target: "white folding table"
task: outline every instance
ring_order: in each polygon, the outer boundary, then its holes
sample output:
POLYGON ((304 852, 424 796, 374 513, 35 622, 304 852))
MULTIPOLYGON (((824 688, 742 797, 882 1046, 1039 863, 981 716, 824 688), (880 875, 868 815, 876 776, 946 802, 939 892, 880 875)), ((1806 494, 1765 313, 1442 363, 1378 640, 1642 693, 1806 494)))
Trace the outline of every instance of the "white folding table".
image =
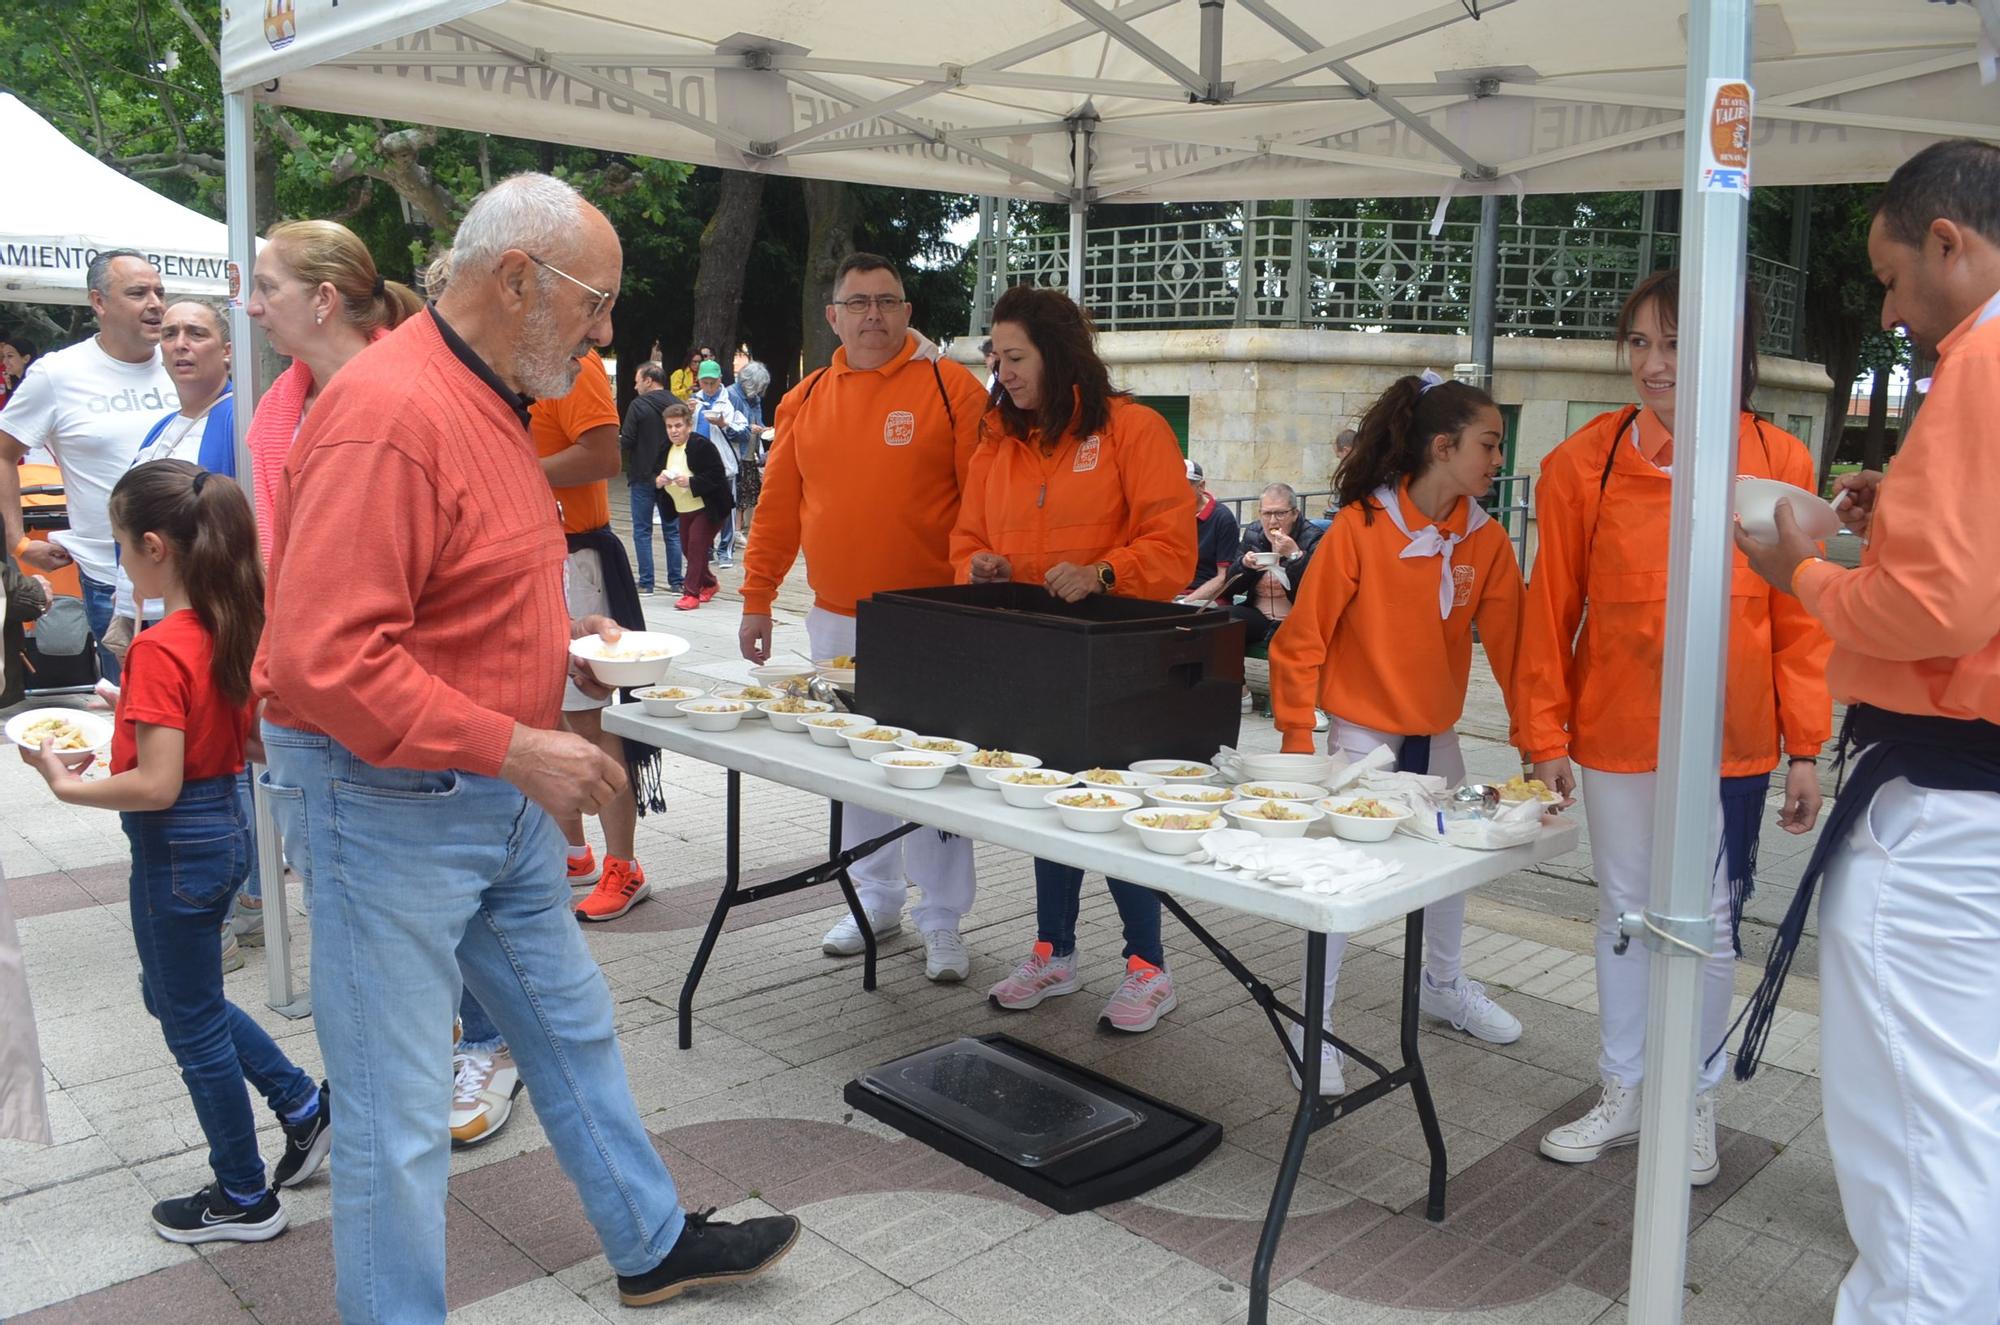
POLYGON ((729 912, 737 905, 829 883, 839 886, 864 940, 863 988, 875 988, 875 943, 847 873, 852 862, 922 825, 1140 884, 1160 892, 1163 904, 1239 981, 1268 1018, 1304 1083, 1252 1270, 1250 1322, 1260 1325, 1267 1319, 1269 1274, 1311 1133, 1403 1086, 1410 1088, 1431 1157, 1426 1215, 1434 1222, 1443 1219, 1446 1163, 1442 1134, 1418 1050, 1418 984, 1422 971, 1423 907, 1573 849, 1577 828, 1568 822, 1544 829, 1531 844, 1485 853, 1425 842, 1403 835, 1361 849, 1404 866, 1399 873, 1375 885, 1340 894, 1308 893, 1147 850, 1129 828, 1098 835, 1067 830, 1052 810, 1018 808, 953 771, 939 788, 919 791, 892 787, 880 769, 840 748, 817 745, 805 734, 779 733, 763 718, 749 718, 727 734, 696 731, 684 719, 647 717, 639 704, 627 703, 604 710, 606 730, 726 769, 726 868, 723 888, 683 985, 678 1007, 680 1047, 690 1048, 694 994, 729 912), (1333 1101, 1318 1097, 1327 936, 1365 931, 1400 916, 1405 920, 1399 1067, 1389 1067, 1333 1036, 1345 1054, 1376 1074, 1376 1079, 1333 1101), (740 878, 741 778, 744 774, 828 797, 834 804, 826 861, 783 878, 745 887, 740 878), (1306 964, 1300 1009, 1289 1007, 1187 911, 1185 902, 1210 903, 1305 930, 1306 964), (856 804, 907 821, 897 829, 843 852, 840 847, 840 803, 856 804), (1303 1051, 1293 1049, 1287 1023, 1303 1027, 1303 1051))

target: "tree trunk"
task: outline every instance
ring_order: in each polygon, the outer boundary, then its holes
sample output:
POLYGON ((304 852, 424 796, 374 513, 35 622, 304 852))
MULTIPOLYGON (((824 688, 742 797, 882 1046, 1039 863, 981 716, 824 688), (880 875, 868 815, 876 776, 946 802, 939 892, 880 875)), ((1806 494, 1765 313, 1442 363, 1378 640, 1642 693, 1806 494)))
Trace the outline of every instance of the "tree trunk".
POLYGON ((801 371, 806 374, 829 363, 838 341, 824 315, 836 268, 855 248, 853 232, 859 217, 852 190, 845 182, 801 179, 809 228, 801 285, 801 371))
POLYGON ((1818 461, 1819 490, 1824 491, 1844 440, 1847 412, 1854 384, 1859 374, 1859 357, 1865 329, 1855 318, 1847 317, 1820 323, 1817 348, 1824 354, 1824 365, 1832 381, 1818 461))
POLYGON ((1892 366, 1878 366, 1874 368, 1867 427, 1864 435, 1862 459, 1863 468, 1879 472, 1883 467, 1888 452, 1887 441, 1887 422, 1892 366))
POLYGON ((694 286, 692 336, 694 344, 711 346, 725 365, 734 346, 743 293, 746 266, 759 226, 765 175, 724 169, 716 208, 699 239, 700 261, 694 286))

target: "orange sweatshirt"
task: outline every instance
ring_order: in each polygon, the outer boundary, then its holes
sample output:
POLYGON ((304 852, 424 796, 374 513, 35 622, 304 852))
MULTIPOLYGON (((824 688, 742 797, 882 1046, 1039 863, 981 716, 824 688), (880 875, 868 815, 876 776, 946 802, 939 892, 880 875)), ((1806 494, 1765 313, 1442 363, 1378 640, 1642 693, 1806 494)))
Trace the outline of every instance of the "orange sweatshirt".
MULTIPOLYGON (((1529 582, 1517 669, 1527 711, 1519 718, 1523 751, 1532 762, 1568 755, 1587 768, 1627 774, 1657 768, 1672 496, 1670 433, 1650 409, 1636 416, 1637 446, 1620 410, 1600 415, 1556 448, 1544 463, 1536 495, 1538 552, 1529 582), (1608 485, 1599 487, 1608 454, 1613 465, 1608 485)), ((1830 640, 1793 596, 1771 590, 1738 552, 1732 574, 1721 774, 1743 777, 1772 770, 1782 749, 1792 756, 1814 756, 1831 734, 1831 703, 1824 675, 1830 640)), ((1739 474, 1779 479, 1809 489, 1815 484, 1812 457, 1798 438, 1742 414, 1737 444, 1739 474)))
POLYGON ((2000 723, 2000 525, 2000 468, 1992 452, 1993 417, 2000 411, 2000 296, 1968 319, 1941 341, 1930 393, 1878 491, 1866 549, 1859 569, 1847 570, 1823 561, 1806 561, 1793 578, 1801 600, 1835 640, 1828 676, 1835 695, 1897 712, 2000 723))
MULTIPOLYGON (((1310 750, 1315 707, 1370 729, 1408 735, 1435 735, 1450 730, 1461 716, 1471 665, 1473 622, 1477 622, 1491 665, 1516 724, 1520 716, 1513 662, 1523 589, 1517 561, 1503 525, 1489 521, 1452 549, 1455 592, 1450 616, 1440 618, 1440 558, 1402 556, 1410 542, 1380 508, 1364 521, 1364 508, 1373 501, 1344 505, 1319 543, 1291 612, 1271 639, 1269 653, 1273 717, 1288 750, 1310 750)), ((1406 483, 1396 494, 1406 526, 1417 535, 1434 524, 1445 534, 1463 534, 1469 522, 1468 504, 1462 499, 1445 521, 1433 521, 1411 503, 1406 483)))
POLYGON ((920 357, 914 334, 901 353, 879 369, 849 369, 844 348, 835 352, 830 368, 806 378, 779 402, 756 518, 757 537, 747 546, 743 612, 768 615, 778 587, 803 548, 817 606, 852 617, 857 601, 878 592, 951 583, 948 545, 986 397, 982 388, 962 365, 920 357))
POLYGON ((1168 601, 1184 590, 1193 573, 1197 547, 1194 503, 1176 437, 1162 415, 1125 397, 1112 397, 1107 423, 1101 431, 1080 438, 1073 429, 1052 453, 1043 455, 1038 429, 1025 441, 1002 432, 997 409, 985 417, 951 541, 951 562, 958 581, 968 581, 970 560, 978 552, 994 552, 1010 560, 1012 580, 1037 585, 1057 563, 1108 564, 1114 576, 1114 595, 1168 601))

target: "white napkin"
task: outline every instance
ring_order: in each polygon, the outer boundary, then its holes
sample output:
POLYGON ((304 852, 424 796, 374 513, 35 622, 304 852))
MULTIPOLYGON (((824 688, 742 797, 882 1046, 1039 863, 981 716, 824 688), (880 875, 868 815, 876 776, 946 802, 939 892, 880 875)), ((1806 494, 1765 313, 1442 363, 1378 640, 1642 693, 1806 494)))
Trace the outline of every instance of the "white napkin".
POLYGON ((1378 745, 1375 749, 1358 759, 1346 758, 1336 766, 1326 785, 1330 793, 1338 793, 1358 782, 1367 774, 1382 772, 1395 763, 1395 756, 1386 745, 1378 745))
POLYGON ((1271 839, 1241 829, 1216 829, 1204 834, 1191 860, 1237 871, 1277 886, 1298 887, 1313 893, 1344 893, 1376 884, 1402 871, 1399 863, 1380 860, 1334 839, 1271 839))
POLYGON ((1400 826, 1400 830, 1421 839, 1474 850, 1496 850, 1524 844, 1534 839, 1541 832, 1543 808, 1539 802, 1531 800, 1512 805, 1504 805, 1493 818, 1446 820, 1435 809, 1415 815, 1400 826))

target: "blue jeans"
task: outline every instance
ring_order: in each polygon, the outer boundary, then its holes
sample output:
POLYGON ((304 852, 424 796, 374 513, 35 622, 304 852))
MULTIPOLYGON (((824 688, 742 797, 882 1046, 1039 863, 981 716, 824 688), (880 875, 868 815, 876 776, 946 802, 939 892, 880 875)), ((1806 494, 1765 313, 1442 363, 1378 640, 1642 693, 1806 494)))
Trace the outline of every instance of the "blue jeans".
MULTIPOLYGON (((627 480, 632 512, 636 578, 641 591, 654 589, 653 533, 655 513, 660 504, 658 490, 651 483, 627 480)), ((678 523, 668 507, 668 518, 663 521, 669 588, 680 588, 683 580, 683 558, 678 523)))
MULTIPOLYGON (((718 559, 727 559, 732 556, 735 542, 734 516, 733 512, 725 517, 722 523, 716 546, 718 559)), ((733 474, 730 478, 731 495, 734 499, 738 492, 738 476, 733 474)))
POLYGON ((457 1050, 490 1053, 505 1047, 505 1039, 470 989, 462 991, 458 1014, 460 1025, 457 1050))
MULTIPOLYGON (((1038 940, 1051 944, 1056 957, 1073 954, 1083 875, 1082 869, 1037 858, 1034 862, 1036 889, 1038 940)), ((1120 916, 1126 941, 1123 956, 1137 956, 1159 967, 1164 965, 1161 931, 1161 904, 1157 892, 1125 881, 1107 878, 1106 882, 1120 916)))
POLYGON ((434 1325, 445 1318, 445 1224, 450 1135, 442 1124, 452 1099, 451 1029, 464 981, 504 1033, 551 1143, 615 1272, 636 1275, 654 1267, 679 1238, 684 1220, 674 1182, 639 1121, 616 1036, 609 989, 572 915, 563 837, 550 816, 504 781, 463 772, 431 772, 370 766, 327 737, 264 724, 269 765, 263 780, 295 862, 313 887, 312 977, 316 1030, 331 1075, 343 1088, 332 1156, 336 1305, 343 1320, 434 1325))
POLYGON ((79 567, 78 573, 87 622, 97 643, 97 657, 102 678, 116 684, 120 682, 121 670, 118 661, 102 643, 113 617, 116 587, 111 583, 97 580, 83 573, 79 567))
POLYGON ((246 1078, 281 1118, 309 1100, 316 1083, 288 1059, 259 1025, 224 997, 220 929, 249 865, 250 832, 239 805, 235 778, 224 776, 186 782, 176 803, 166 810, 120 814, 131 848, 130 905, 144 1006, 160 1025, 190 1095, 209 1147, 209 1165, 224 1189, 243 1196, 263 1191, 266 1184, 246 1078))

